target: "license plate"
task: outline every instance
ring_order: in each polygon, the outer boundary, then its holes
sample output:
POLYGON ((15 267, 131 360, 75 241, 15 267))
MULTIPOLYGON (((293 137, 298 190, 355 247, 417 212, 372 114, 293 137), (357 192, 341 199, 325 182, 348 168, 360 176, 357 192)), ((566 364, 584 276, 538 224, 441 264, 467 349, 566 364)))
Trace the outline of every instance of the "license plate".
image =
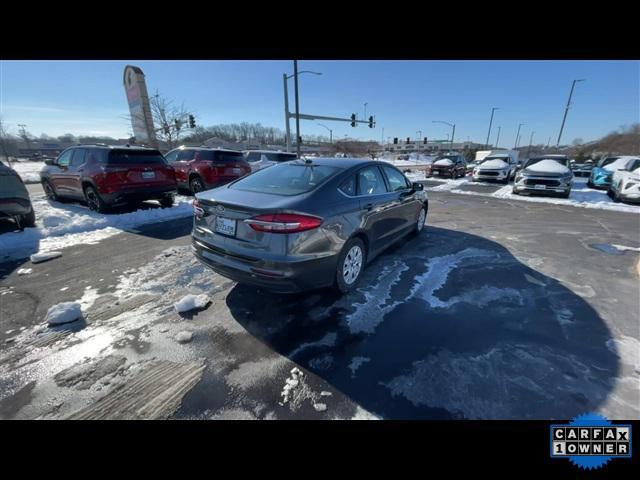
POLYGON ((533 186, 535 187, 533 188, 537 189, 542 190, 546 189, 546 186, 545 185, 537 184, 533 186))
POLYGON ((217 216, 215 222, 215 232, 230 236, 235 236, 236 228, 236 220, 226 218, 217 216))
POLYGON ((142 178, 145 179, 154 179, 155 177, 155 172, 151 171, 149 172, 142 172, 142 178))

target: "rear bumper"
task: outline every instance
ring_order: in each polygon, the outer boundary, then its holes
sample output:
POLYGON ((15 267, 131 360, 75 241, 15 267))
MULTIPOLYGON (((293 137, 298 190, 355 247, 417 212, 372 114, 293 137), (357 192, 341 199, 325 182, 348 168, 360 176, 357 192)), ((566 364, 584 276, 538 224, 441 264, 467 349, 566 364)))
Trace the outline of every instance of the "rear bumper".
POLYGON ((0 218, 12 217, 20 215, 26 215, 30 213, 32 209, 30 201, 20 198, 0 198, 0 218))
POLYGON ((177 194, 177 186, 166 186, 164 187, 148 188, 125 190, 118 191, 110 194, 106 194, 100 193, 101 198, 107 203, 113 205, 148 200, 158 200, 177 194))
POLYGON ((337 265, 337 255, 302 261, 295 259, 291 261, 265 262, 259 260, 253 261, 238 256, 231 252, 212 246, 197 238, 192 238, 192 249, 196 257, 204 264, 219 274, 236 282, 254 285, 272 291, 280 293, 295 293, 332 285, 337 265))

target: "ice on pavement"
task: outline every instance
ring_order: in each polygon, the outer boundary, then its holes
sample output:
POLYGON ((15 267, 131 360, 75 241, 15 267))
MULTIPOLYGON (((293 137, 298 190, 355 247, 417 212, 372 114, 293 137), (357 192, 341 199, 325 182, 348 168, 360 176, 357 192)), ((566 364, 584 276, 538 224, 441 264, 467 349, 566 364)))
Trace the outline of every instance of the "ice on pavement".
POLYGON ((0 261, 27 257, 33 253, 63 248, 77 244, 95 243, 125 230, 152 223, 192 216, 192 208, 189 198, 177 195, 175 205, 170 208, 146 208, 126 213, 97 213, 78 203, 64 203, 49 201, 42 195, 31 198, 36 217, 36 228, 27 228, 20 232, 10 232, 0 235, 0 261))
POLYGON ((57 251, 48 251, 50 252, 39 253, 31 255, 30 258, 31 262, 35 264, 35 263, 39 263, 43 262, 62 256, 62 253, 57 251))
POLYGON ((53 306, 48 309, 45 319, 49 325, 55 325, 69 323, 79 319, 82 317, 81 305, 76 302, 63 302, 53 306))
POLYGON ((206 294, 195 295, 193 294, 188 294, 178 301, 179 302, 174 303, 174 307, 178 313, 187 312, 191 310, 203 308, 209 303, 210 299, 206 294))

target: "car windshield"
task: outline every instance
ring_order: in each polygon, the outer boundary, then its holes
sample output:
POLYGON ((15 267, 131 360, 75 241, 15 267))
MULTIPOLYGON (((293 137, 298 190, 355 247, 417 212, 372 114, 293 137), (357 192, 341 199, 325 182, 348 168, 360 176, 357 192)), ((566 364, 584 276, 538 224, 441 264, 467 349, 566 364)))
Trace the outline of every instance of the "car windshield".
POLYGON ((526 163, 525 167, 531 167, 531 166, 544 160, 551 160, 556 162, 563 166, 568 167, 569 162, 567 159, 559 158, 539 157, 541 158, 535 158, 529 159, 526 163))
POLYGON ((133 150, 114 150, 110 152, 108 163, 111 165, 136 164, 166 164, 166 161, 159 151, 133 150))
POLYGON ((603 167, 612 163, 618 159, 620 157, 610 157, 605 159, 601 162, 600 167, 603 167))
POLYGON ((337 167, 322 165, 309 165, 293 163, 286 163, 272 166, 258 171, 232 184, 230 188, 238 190, 283 195, 296 195, 308 192, 315 188, 340 169, 337 167))

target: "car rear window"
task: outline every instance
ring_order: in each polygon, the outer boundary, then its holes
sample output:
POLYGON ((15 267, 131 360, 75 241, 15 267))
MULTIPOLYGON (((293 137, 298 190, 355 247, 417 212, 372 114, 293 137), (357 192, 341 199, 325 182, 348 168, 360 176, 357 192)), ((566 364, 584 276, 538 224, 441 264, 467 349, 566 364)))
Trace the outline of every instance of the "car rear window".
POLYGON ((112 165, 135 164, 166 164, 166 161, 159 151, 147 151, 125 150, 114 150, 110 152, 108 164, 112 165))
POLYGON ((315 188, 341 169, 337 167, 322 165, 284 164, 278 164, 258 171, 232 184, 230 188, 238 190, 283 195, 289 196, 305 193, 315 188))
POLYGON ((244 159, 243 153, 239 152, 222 152, 202 150, 200 151, 195 151, 194 159, 198 160, 209 161, 214 161, 222 163, 232 163, 237 162, 244 159))

